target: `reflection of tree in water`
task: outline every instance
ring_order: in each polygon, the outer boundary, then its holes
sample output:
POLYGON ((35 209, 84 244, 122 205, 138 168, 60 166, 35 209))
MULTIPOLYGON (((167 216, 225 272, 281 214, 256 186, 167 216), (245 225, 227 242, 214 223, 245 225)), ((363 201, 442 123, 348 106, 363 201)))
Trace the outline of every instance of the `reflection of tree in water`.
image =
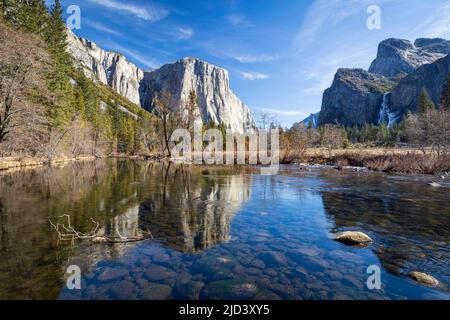
POLYGON ((360 229, 375 236, 373 247, 383 266, 388 271, 395 274, 404 274, 412 270, 419 270, 440 276, 442 282, 448 282, 450 278, 448 273, 450 225, 450 209, 448 205, 448 195, 444 192, 426 190, 422 184, 406 183, 392 183, 383 178, 369 180, 365 179, 365 185, 353 184, 337 179, 340 190, 322 193, 326 213, 333 219, 337 230, 360 229))
POLYGON ((88 232, 92 227, 91 218, 101 224, 100 232, 108 235, 139 236, 146 229, 151 230, 154 236, 172 246, 188 250, 198 249, 226 239, 229 235, 229 223, 232 216, 250 195, 242 176, 230 175, 215 177, 202 174, 203 170, 133 161, 102 160, 94 162, 72 163, 60 168, 43 167, 0 175, 0 298, 41 298, 52 299, 57 298, 63 284, 62 280, 66 267, 72 264, 79 264, 84 274, 98 261, 123 255, 133 244, 110 244, 92 245, 88 242, 79 241, 73 248, 68 244, 58 244, 57 235, 49 225, 48 219, 55 221, 63 214, 70 214, 72 224, 77 231, 88 232), (147 210, 150 205, 158 210, 147 210))
MULTIPOLYGON (((61 214, 70 214, 75 229, 86 232, 91 228, 91 217, 104 226, 104 233, 114 232, 125 223, 118 223, 124 219, 117 218, 123 214, 127 216, 134 206, 137 222, 138 210, 138 186, 133 183, 140 177, 144 168, 140 165, 131 162, 97 161, 98 162, 72 163, 62 168, 53 168, 45 167, 10 173, 0 174, 0 298, 56 298, 61 288, 61 280, 65 268, 74 256, 79 255, 73 251, 79 250, 62 244, 58 247, 56 233, 49 226, 48 219, 56 220, 61 214)), ((100 258, 97 251, 83 256, 83 264, 90 265, 100 258)), ((111 256, 118 253, 114 246, 105 247, 111 256)))
POLYGON ((195 252, 210 247, 219 242, 229 240, 230 234, 230 222, 243 203, 250 198, 250 187, 246 176, 232 171, 227 172, 222 170, 219 175, 210 174, 212 169, 205 170, 200 167, 192 167, 178 166, 171 164, 164 164, 151 172, 157 182, 149 197, 140 206, 140 228, 151 232, 153 236, 172 248, 184 252, 195 252))

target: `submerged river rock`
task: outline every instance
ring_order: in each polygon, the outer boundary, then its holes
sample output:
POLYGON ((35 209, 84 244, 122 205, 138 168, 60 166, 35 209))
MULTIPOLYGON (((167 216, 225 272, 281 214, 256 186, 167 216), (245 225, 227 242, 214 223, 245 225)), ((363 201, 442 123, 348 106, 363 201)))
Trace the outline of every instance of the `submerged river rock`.
POLYGON ((413 271, 408 274, 409 277, 418 283, 422 285, 433 287, 435 287, 439 285, 439 281, 432 276, 422 272, 413 271))
POLYGON ((362 232, 354 231, 345 231, 347 232, 343 232, 336 235, 335 240, 342 243, 349 245, 358 246, 367 246, 374 241, 369 237, 369 236, 362 232))

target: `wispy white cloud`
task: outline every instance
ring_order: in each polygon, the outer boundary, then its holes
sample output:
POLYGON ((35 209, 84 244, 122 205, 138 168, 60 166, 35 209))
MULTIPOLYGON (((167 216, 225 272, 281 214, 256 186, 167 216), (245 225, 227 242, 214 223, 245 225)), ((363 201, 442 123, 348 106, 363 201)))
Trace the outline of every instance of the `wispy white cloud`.
POLYGON ((322 95, 325 90, 331 86, 336 72, 340 67, 357 68, 364 67, 367 63, 367 61, 374 58, 376 53, 376 47, 360 45, 354 52, 353 48, 346 49, 344 48, 337 50, 321 57, 320 61, 315 61, 313 68, 305 70, 303 76, 301 74, 302 80, 306 80, 309 85, 301 90, 301 93, 308 95, 317 96, 322 95))
POLYGON ((245 16, 237 14, 232 14, 227 17, 228 22, 234 26, 245 26, 250 27, 248 26, 253 26, 253 23, 246 18, 245 16))
POLYGON ((277 60, 281 57, 278 55, 264 55, 266 54, 259 55, 243 54, 241 55, 237 55, 233 56, 233 58, 241 63, 251 63, 268 62, 277 60))
POLYGON ((107 33, 116 36, 121 36, 122 34, 116 30, 115 30, 104 25, 102 23, 90 21, 85 21, 85 25, 86 25, 94 29, 103 33, 107 33))
POLYGON ((269 75, 257 72, 240 72, 241 75, 243 79, 253 81, 258 80, 262 80, 269 79, 269 75))
POLYGON ((178 29, 178 40, 187 40, 192 38, 194 34, 194 32, 191 28, 185 27, 181 27, 179 28, 178 29))
POLYGON ((136 5, 125 3, 115 0, 90 0, 91 2, 96 4, 101 5, 110 9, 115 10, 133 15, 137 17, 146 21, 158 21, 163 19, 168 16, 169 13, 166 9, 158 7, 154 5, 136 5))
POLYGON ((419 25, 417 29, 422 31, 424 37, 446 37, 450 36, 450 4, 446 4, 439 8, 433 16, 432 16, 423 23, 419 25))
POLYGON ((256 109, 264 112, 282 116, 302 116, 307 114, 305 113, 300 111, 294 110, 286 110, 271 108, 258 108, 256 109))
MULTIPOLYGON (((330 28, 341 22, 358 14, 365 15, 367 7, 373 3, 373 0, 315 0, 308 10, 294 41, 294 44, 298 52, 302 52, 306 49, 319 38, 320 33, 325 27, 330 28)), ((376 4, 380 5, 393 0, 378 0, 376 4)))
POLYGON ((144 66, 145 67, 152 69, 159 67, 160 64, 154 59, 150 57, 146 56, 143 55, 133 50, 132 50, 114 42, 109 42, 108 45, 118 52, 122 53, 125 57, 130 58, 136 62, 144 66))
POLYGON ((326 89, 331 86, 334 76, 334 72, 330 73, 322 74, 313 74, 315 75, 310 74, 310 75, 311 76, 306 78, 313 84, 309 87, 303 88, 301 91, 302 93, 310 95, 321 95, 324 91, 326 89))

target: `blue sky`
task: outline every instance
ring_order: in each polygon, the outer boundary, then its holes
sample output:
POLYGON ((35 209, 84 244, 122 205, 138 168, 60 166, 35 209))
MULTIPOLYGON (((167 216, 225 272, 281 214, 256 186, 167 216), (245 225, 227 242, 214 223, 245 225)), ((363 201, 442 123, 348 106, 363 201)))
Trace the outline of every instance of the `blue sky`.
POLYGON ((437 37, 450 38, 450 1, 446 0, 263 0, 161 0, 157 1, 139 0, 62 0, 64 7, 74 4, 80 6, 82 27, 76 33, 97 43, 105 49, 119 51, 143 69, 155 68, 186 56, 194 56, 230 70, 231 89, 252 109, 256 118, 261 111, 273 113, 283 125, 288 126, 320 110, 323 90, 330 86, 335 72, 340 67, 358 67, 367 69, 375 57, 378 43, 386 38, 393 37, 413 40, 419 37, 437 37), (366 9, 371 5, 378 5, 381 10, 381 30, 368 30, 366 22, 369 16, 366 9))

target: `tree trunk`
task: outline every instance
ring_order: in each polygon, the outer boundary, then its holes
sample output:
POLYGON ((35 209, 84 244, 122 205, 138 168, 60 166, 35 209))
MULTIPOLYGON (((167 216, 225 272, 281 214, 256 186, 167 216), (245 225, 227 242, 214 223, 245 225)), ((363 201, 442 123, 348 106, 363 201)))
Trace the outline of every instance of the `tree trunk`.
POLYGON ((171 157, 171 152, 169 146, 169 140, 167 134, 167 116, 164 116, 163 124, 163 128, 166 148, 168 153, 169 157, 171 157))

